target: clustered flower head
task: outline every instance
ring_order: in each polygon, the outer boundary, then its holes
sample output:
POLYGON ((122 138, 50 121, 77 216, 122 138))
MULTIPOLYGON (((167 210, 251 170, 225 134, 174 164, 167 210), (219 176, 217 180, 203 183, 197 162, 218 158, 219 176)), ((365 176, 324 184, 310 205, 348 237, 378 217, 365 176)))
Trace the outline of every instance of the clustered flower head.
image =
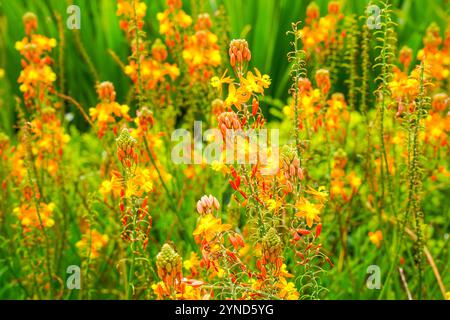
MULTIPOLYGON (((320 69, 315 72, 316 89, 308 78, 299 77, 297 86, 298 88, 297 99, 292 99, 289 104, 282 110, 286 115, 295 119, 295 101, 297 101, 297 108, 303 111, 297 114, 299 129, 310 128, 317 132, 319 129, 324 127, 327 131, 335 133, 346 127, 345 124, 349 116, 347 105, 344 95, 340 93, 334 93, 329 97, 331 87, 331 83, 329 71, 325 69, 320 69)), ((339 139, 342 135, 332 134, 331 139, 339 139)))
POLYGON ((82 235, 82 239, 76 243, 75 247, 76 246, 81 253, 93 259, 95 259, 99 257, 103 248, 108 244, 109 238, 107 234, 102 234, 96 230, 88 230, 82 235))
POLYGON ((169 8, 164 11, 157 14, 157 19, 159 22, 159 32, 166 37, 166 43, 170 48, 174 47, 176 43, 180 43, 183 39, 182 40, 183 33, 182 35, 183 30, 191 26, 193 22, 192 18, 186 12, 181 9, 182 5, 181 0, 175 1, 168 0, 168 6, 169 8))
POLYGON ((307 15, 306 24, 300 31, 302 41, 304 49, 310 57, 317 56, 319 60, 323 60, 329 53, 331 46, 338 46, 342 44, 344 34, 339 31, 339 23, 344 17, 340 10, 341 6, 338 1, 333 1, 328 4, 328 13, 325 17, 320 17, 320 10, 317 4, 313 1, 308 5, 306 15, 307 15))
POLYGON ((263 264, 267 263, 271 263, 275 264, 277 268, 281 268, 282 260, 280 257, 282 250, 282 244, 281 239, 276 231, 272 226, 261 240, 262 246, 263 264))
POLYGON ((14 209, 14 213, 15 213, 20 221, 25 233, 32 231, 34 229, 51 228, 55 223, 53 216, 53 213, 56 207, 54 203, 47 204, 42 202, 37 207, 33 204, 24 204, 14 209))
POLYGON ((408 70, 413 58, 413 53, 412 49, 406 46, 403 46, 399 54, 399 61, 403 66, 405 71, 408 70))
POLYGON ((28 13, 24 15, 23 21, 26 29, 26 36, 20 41, 16 42, 15 47, 23 57, 22 62, 22 70, 18 79, 20 86, 20 91, 24 93, 25 103, 28 107, 33 107, 38 108, 39 104, 34 104, 34 99, 38 99, 45 104, 49 104, 47 93, 54 91, 53 84, 56 79, 56 75, 51 68, 53 62, 49 55, 51 51, 56 45, 56 40, 52 38, 48 38, 42 35, 36 34, 37 28, 37 18, 33 13, 28 13))
POLYGON ((195 24, 193 18, 187 14, 181 9, 182 5, 181 0, 174 3, 168 0, 168 8, 164 12, 158 13, 157 18, 160 25, 159 33, 165 37, 165 41, 168 47, 175 53, 181 50, 181 55, 191 77, 190 82, 192 83, 198 81, 203 82, 204 80, 208 81, 214 72, 214 69, 220 65, 222 60, 220 50, 218 44, 218 36, 211 31, 213 24, 209 14, 205 13, 198 15, 195 24))
POLYGON ((450 57, 449 38, 450 32, 446 32, 446 37, 445 42, 440 34, 440 27, 435 23, 433 23, 427 28, 426 35, 423 40, 424 48, 418 52, 417 59, 423 61, 425 65, 429 67, 429 71, 432 77, 438 81, 444 81, 450 77, 450 57))
POLYGON ((243 75, 247 67, 248 63, 251 59, 251 52, 249 49, 247 41, 243 39, 235 39, 231 41, 229 49, 230 64, 234 69, 237 76, 239 77, 243 75))
POLYGON ((131 121, 131 118, 128 113, 130 108, 126 105, 121 105, 115 101, 116 97, 114 86, 111 82, 106 81, 101 83, 97 84, 97 93, 100 101, 95 108, 90 108, 89 113, 91 118, 96 124, 98 128, 97 133, 100 139, 107 133, 108 129, 113 126, 122 119, 126 121, 131 121))
POLYGON ((286 191, 288 193, 292 193, 294 190, 294 186, 298 183, 296 182, 304 179, 304 171, 300 164, 300 160, 296 154, 290 150, 288 150, 283 153, 283 156, 281 162, 281 173, 285 179, 286 191))
POLYGON ((349 202, 357 192, 362 183, 362 179, 353 171, 349 171, 351 172, 346 175, 347 155, 341 148, 335 152, 333 159, 331 178, 332 178, 331 183, 330 195, 331 199, 335 199, 339 197, 345 202, 349 202))
POLYGON ((167 48, 159 38, 155 40, 151 47, 151 54, 153 58, 157 61, 161 62, 165 61, 168 57, 168 53, 167 48))
POLYGON ((167 80, 174 80, 179 76, 180 72, 178 66, 166 62, 167 56, 167 52, 160 39, 156 39, 152 46, 149 49, 149 42, 146 38, 146 33, 142 30, 147 8, 144 2, 137 0, 123 0, 118 3, 117 15, 122 17, 121 26, 126 33, 132 49, 132 54, 129 58, 129 62, 124 69, 125 74, 129 76, 135 84, 136 93, 143 95, 143 90, 152 90, 164 85, 168 84, 167 80), (147 54, 151 51, 151 55, 147 54))
MULTIPOLYGON (((166 83, 167 80, 175 80, 180 74, 180 70, 175 64, 171 64, 160 60, 150 58, 150 59, 141 58, 140 65, 139 67, 137 61, 131 60, 129 64, 125 67, 125 73, 132 79, 134 83, 138 83, 139 78, 140 76, 143 85, 143 89, 149 90, 157 88, 158 85, 166 83)), ((156 55, 157 59, 161 59, 165 55, 156 55)))
POLYGON ((321 91, 324 96, 326 96, 330 90, 331 86, 329 71, 325 69, 320 69, 316 71, 316 73, 315 77, 317 85, 321 91))
MULTIPOLYGON (((397 120, 403 123, 409 123, 410 116, 414 115, 417 109, 417 100, 421 92, 420 90, 421 82, 424 81, 425 90, 430 93, 439 88, 439 82, 448 78, 448 45, 444 44, 437 25, 433 24, 427 29, 427 33, 423 41, 425 47, 418 52, 418 59, 423 63, 409 72, 408 67, 412 59, 412 50, 406 47, 401 50, 399 56, 399 62, 404 66, 403 70, 395 66, 392 80, 388 83, 392 98, 397 107, 397 120), (431 87, 430 83, 433 78, 438 82, 431 87), (423 80, 421 79, 422 69, 423 67, 423 80)), ((431 106, 423 122, 425 126, 425 134, 421 136, 425 142, 433 148, 435 153, 440 149, 448 146, 449 119, 448 112, 449 99, 447 94, 437 91, 432 95, 431 106)), ((394 143, 403 146, 406 142, 406 135, 397 132, 395 137, 392 139, 394 143)), ((403 153, 407 157, 407 150, 403 153)))
POLYGON ((120 162, 122 163, 123 167, 129 170, 134 171, 133 169, 136 167, 138 160, 138 154, 136 153, 135 148, 137 143, 136 139, 131 136, 129 130, 126 128, 124 128, 119 136, 116 140, 117 146, 117 155, 120 162))
MULTIPOLYGON (((146 13, 147 7, 144 1, 137 0, 118 0, 117 7, 116 15, 123 18, 120 21, 120 28, 126 32, 129 38, 133 38, 136 31, 134 28, 130 28, 130 21, 137 21, 136 26, 140 31, 144 25, 144 20, 146 13)), ((131 25, 134 27, 134 24, 131 25)))
POLYGON ((449 113, 450 107, 450 100, 449 96, 445 93, 438 93, 433 96, 431 108, 427 118, 425 120, 425 124, 426 128, 424 138, 425 142, 431 144, 436 152, 442 148, 449 148, 449 144, 448 137, 450 130, 450 117, 449 113))
MULTIPOLYGON (((181 300, 194 300, 209 299, 211 293, 202 288, 203 281, 183 277, 182 269, 183 261, 180 255, 176 251, 172 244, 165 243, 156 257, 157 272, 162 281, 151 286, 158 299, 163 299, 167 298, 181 300)), ((191 259, 185 261, 184 265, 186 269, 194 269, 198 264, 198 260, 195 253, 191 253, 191 259)))
POLYGON ((217 45, 218 37, 207 29, 199 29, 194 35, 187 37, 182 54, 184 59, 188 66, 190 74, 194 74, 197 70, 203 71, 205 78, 208 79, 211 77, 211 71, 209 67, 218 67, 221 63, 221 56, 219 46, 217 45))
POLYGON ((166 287, 171 288, 179 286, 181 281, 182 273, 182 259, 178 253, 174 249, 170 244, 166 243, 162 247, 156 258, 156 263, 158 275, 162 280, 166 287))
POLYGON ((149 132, 153 127, 155 123, 155 121, 153 113, 147 106, 143 106, 140 110, 137 111, 137 114, 135 120, 134 120, 137 126, 136 131, 135 129, 133 133, 138 137, 142 137, 149 133, 149 132))
POLYGON ((37 168, 42 168, 47 171, 50 175, 55 176, 57 174, 63 154, 63 148, 66 146, 70 139, 69 135, 65 134, 60 120, 56 114, 56 110, 51 107, 45 107, 41 109, 40 118, 37 118, 31 121, 30 125, 32 136, 29 138, 33 140, 34 146, 31 151, 35 159, 35 164, 37 168))
POLYGON ((153 221, 148 204, 148 194, 154 190, 154 182, 156 178, 155 174, 149 169, 138 165, 137 140, 131 136, 129 129, 124 128, 119 136, 116 140, 117 148, 117 155, 123 170, 123 174, 114 169, 112 172, 112 177, 110 181, 106 180, 102 184, 100 191, 106 199, 107 194, 119 195, 120 199, 119 207, 122 215, 122 221, 123 229, 121 238, 133 244, 137 243, 143 251, 147 247, 149 234, 152 226, 153 221))

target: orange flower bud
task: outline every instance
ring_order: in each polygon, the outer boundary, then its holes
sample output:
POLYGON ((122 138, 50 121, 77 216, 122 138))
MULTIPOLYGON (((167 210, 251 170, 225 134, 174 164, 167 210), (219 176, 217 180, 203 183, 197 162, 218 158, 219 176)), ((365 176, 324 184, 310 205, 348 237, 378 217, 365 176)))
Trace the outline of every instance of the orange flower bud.
POLYGON ((313 20, 315 20, 319 18, 320 14, 320 9, 316 3, 314 2, 312 2, 308 5, 306 13, 307 19, 307 23, 309 23, 313 20))
POLYGON ((318 86, 321 90, 324 95, 327 95, 331 87, 331 85, 329 71, 325 69, 319 69, 321 70, 317 70, 315 78, 318 86))
POLYGON ((110 102, 114 102, 116 97, 116 93, 114 87, 114 85, 110 82, 108 80, 97 85, 97 93, 100 99, 104 101, 110 102))
POLYGON ((252 116, 255 116, 257 113, 259 109, 259 102, 255 97, 252 102, 252 116))
POLYGON ((25 27, 25 33, 28 35, 30 35, 37 30, 38 24, 37 17, 34 13, 28 12, 26 13, 25 13, 22 19, 25 27))
POLYGON ((333 1, 328 4, 328 12, 333 15, 338 15, 340 11, 340 3, 337 1, 333 1))
POLYGON ((412 49, 406 46, 404 46, 401 50, 399 59, 400 63, 404 66, 405 69, 408 69, 412 61, 412 53, 413 55, 412 49))

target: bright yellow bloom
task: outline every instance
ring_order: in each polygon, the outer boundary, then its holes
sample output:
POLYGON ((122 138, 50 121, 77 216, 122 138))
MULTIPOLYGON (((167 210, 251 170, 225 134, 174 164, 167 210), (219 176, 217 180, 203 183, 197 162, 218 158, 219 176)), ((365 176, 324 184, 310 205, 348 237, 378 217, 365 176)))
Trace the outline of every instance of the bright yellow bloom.
POLYGON ((383 238, 382 233, 380 230, 375 231, 377 232, 370 232, 368 233, 370 241, 374 244, 379 248, 381 246, 381 242, 383 238))
POLYGON ((179 23, 182 28, 186 28, 190 26, 192 23, 192 18, 182 10, 180 10, 177 15, 176 17, 176 21, 179 22, 179 23))
POLYGON ((312 187, 308 186, 308 190, 305 192, 311 194, 313 197, 321 202, 324 202, 328 200, 329 194, 324 186, 320 186, 317 190, 314 190, 312 187))
POLYGON ((300 199, 296 204, 297 211, 298 210, 296 214, 297 217, 305 217, 307 225, 311 228, 313 224, 314 221, 319 222, 320 222, 320 218, 319 216, 324 205, 320 204, 315 204, 304 198, 300 199))
POLYGON ((215 218, 212 214, 208 214, 201 217, 197 226, 193 233, 194 237, 198 239, 202 238, 209 242, 222 232, 232 229, 230 224, 222 224, 221 218, 215 218))
POLYGON ((223 84, 228 84, 232 83, 232 79, 228 76, 226 76, 226 75, 228 71, 227 68, 219 80, 219 77, 215 76, 211 78, 211 86, 220 90, 223 84))
POLYGON ((250 92, 264 94, 264 89, 269 87, 271 83, 270 77, 267 75, 262 76, 259 70, 255 68, 255 76, 250 70, 247 74, 247 78, 241 78, 242 86, 244 86, 246 90, 250 92))
POLYGON ((280 290, 277 295, 282 299, 289 300, 296 300, 299 298, 299 294, 293 282, 287 282, 287 281, 284 277, 280 277, 279 280, 278 284, 276 285, 280 290))
POLYGON ((130 198, 135 196, 140 197, 145 193, 147 193, 153 190, 153 185, 154 177, 150 169, 144 169, 137 167, 135 174, 131 178, 127 180, 125 196, 126 198, 130 198))
POLYGON ((233 105, 238 109, 240 110, 243 103, 245 103, 250 99, 251 95, 251 91, 247 91, 246 87, 242 86, 237 89, 233 83, 232 82, 229 86, 229 89, 228 96, 226 99, 224 103, 224 105, 228 106, 232 106, 233 105))
POLYGON ((188 260, 184 260, 183 262, 183 266, 185 269, 186 270, 192 273, 194 273, 195 269, 200 265, 200 261, 196 252, 191 252, 190 257, 188 260))

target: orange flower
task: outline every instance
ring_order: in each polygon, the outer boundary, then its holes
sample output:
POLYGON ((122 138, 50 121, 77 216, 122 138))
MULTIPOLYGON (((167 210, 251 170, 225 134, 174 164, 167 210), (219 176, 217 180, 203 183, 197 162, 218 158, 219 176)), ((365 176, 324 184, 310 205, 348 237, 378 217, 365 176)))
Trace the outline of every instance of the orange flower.
POLYGON ((88 230, 84 235, 83 233, 82 239, 76 243, 76 246, 83 254, 88 255, 92 258, 98 258, 100 255, 101 249, 105 247, 109 239, 108 235, 104 235, 100 234, 97 230, 91 230, 93 231, 88 230))
POLYGON ((184 45, 184 49, 182 53, 183 58, 187 64, 191 73, 195 72, 198 69, 203 69, 209 67, 218 67, 221 63, 221 57, 219 48, 217 44, 218 39, 217 36, 208 30, 198 30, 194 35, 187 37, 184 45))
POLYGON ((193 233, 194 237, 199 244, 201 238, 208 242, 214 239, 218 235, 222 233, 231 229, 231 224, 222 224, 221 218, 217 218, 210 214, 206 214, 200 218, 196 228, 193 233))
POLYGON ((311 228, 313 224, 314 220, 316 222, 320 222, 320 216, 319 216, 323 207, 323 204, 317 203, 318 204, 312 203, 307 199, 303 198, 298 201, 297 202, 295 206, 297 210, 296 216, 299 217, 304 217, 309 228, 311 228))
POLYGON ((375 244, 378 249, 381 245, 381 241, 383 240, 383 236, 381 231, 379 230, 375 231, 377 232, 370 232, 368 233, 370 241, 374 244, 375 244))
POLYGON ((25 232, 31 231, 32 228, 36 228, 41 229, 42 227, 49 228, 53 226, 55 222, 52 216, 55 208, 55 204, 53 203, 46 204, 41 202, 38 209, 34 205, 30 204, 22 204, 21 206, 14 209, 14 212, 18 217, 25 232))
POLYGON ((129 109, 128 105, 121 105, 115 101, 116 93, 113 84, 110 82, 103 82, 97 85, 97 92, 101 102, 97 104, 95 108, 90 108, 89 112, 91 119, 95 122, 98 127, 98 133, 97 133, 100 138, 104 136, 108 129, 112 125, 116 123, 116 117, 120 121, 121 118, 127 121, 131 121, 131 118, 128 113, 129 109))

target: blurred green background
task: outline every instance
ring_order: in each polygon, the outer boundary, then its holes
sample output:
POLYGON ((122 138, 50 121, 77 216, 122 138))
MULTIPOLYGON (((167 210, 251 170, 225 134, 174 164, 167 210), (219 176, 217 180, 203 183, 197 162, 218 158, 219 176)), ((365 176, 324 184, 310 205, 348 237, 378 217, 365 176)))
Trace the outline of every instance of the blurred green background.
MULTIPOLYGON (((0 95, 4 98, 0 106, 2 130, 11 133, 11 124, 14 120, 14 95, 20 96, 16 80, 20 71, 20 57, 14 48, 15 42, 23 38, 22 15, 28 11, 34 12, 39 17, 39 32, 59 40, 56 15, 61 15, 64 28, 65 44, 63 53, 66 92, 80 102, 86 109, 96 104, 96 96, 94 88, 95 80, 79 49, 75 44, 75 33, 65 27, 68 15, 66 11, 70 4, 77 4, 81 10, 81 29, 79 33, 80 39, 98 74, 100 81, 110 80, 115 84, 119 101, 124 101, 131 83, 124 75, 107 50, 112 49, 124 63, 129 52, 129 47, 119 26, 115 0, 0 0, 0 68, 5 69, 5 78, 0 81, 1 88, 0 95)), ((270 74, 273 80, 268 96, 282 101, 286 99, 289 83, 288 63, 285 56, 289 50, 289 41, 286 36, 286 31, 290 29, 291 22, 304 20, 306 8, 311 0, 183 0, 183 8, 190 14, 195 15, 201 11, 213 12, 222 4, 229 15, 231 38, 244 37, 249 41, 253 55, 253 65, 257 66, 262 72, 270 74)), ((448 0, 393 0, 392 3, 397 13, 399 28, 399 45, 408 44, 416 52, 420 48, 423 35, 428 25, 434 20, 444 29, 447 23, 446 16, 449 6, 448 0)), ((156 14, 166 7, 166 0, 146 0, 148 10, 145 22, 150 40, 158 38, 156 14)), ((362 16, 369 0, 343 1, 343 10, 345 14, 352 13, 362 16)), ((317 0, 323 14, 327 12, 328 0, 317 0)), ((59 47, 54 52, 55 61, 59 60, 59 47)))

